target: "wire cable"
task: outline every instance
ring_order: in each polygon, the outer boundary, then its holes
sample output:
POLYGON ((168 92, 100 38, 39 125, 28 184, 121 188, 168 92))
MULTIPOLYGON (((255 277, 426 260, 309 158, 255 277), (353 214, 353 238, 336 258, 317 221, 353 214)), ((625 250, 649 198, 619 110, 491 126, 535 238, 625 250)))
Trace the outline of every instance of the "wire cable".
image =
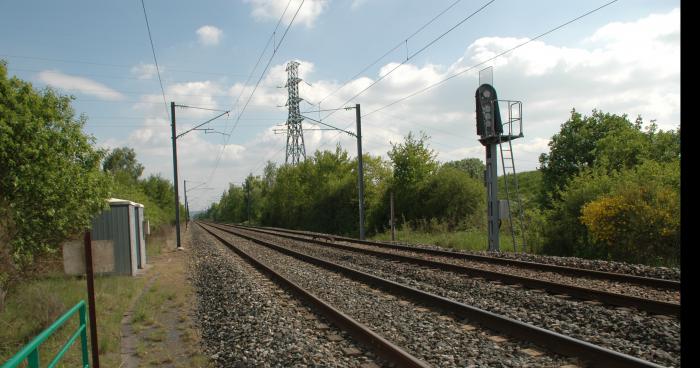
MULTIPOLYGON (((490 0, 475 11, 466 17, 436 38, 434 39, 417 51, 409 56, 403 61, 397 65, 392 69, 374 81, 368 86, 363 89, 350 98, 341 105, 345 105, 350 102, 387 77, 416 56, 424 51, 436 42, 471 18, 479 13, 494 2, 496 0, 490 0)), ((335 113, 335 110, 324 117, 322 120, 327 118, 335 113)))
MULTIPOLYGON (((229 131, 224 144, 221 149, 217 158, 214 168, 206 181, 210 182, 217 170, 224 151, 228 145, 233 132, 234 131, 258 87, 268 70, 271 63, 278 50, 299 13, 305 1, 306 0, 302 0, 299 6, 287 27, 279 42, 275 46, 271 55, 253 90, 249 96, 245 104, 239 113, 233 126, 229 131)), ((282 17, 280 17, 281 22, 282 17)))
POLYGON ((463 74, 497 58, 513 51, 545 36, 581 19, 602 9, 618 1, 619 0, 613 0, 568 21, 555 27, 511 48, 500 53, 490 58, 451 75, 446 78, 425 87, 404 97, 390 103, 361 116, 364 117, 385 109, 396 104, 423 93, 458 76, 463 74))
POLYGON ((156 54, 149 24, 146 10, 144 0, 141 0, 144 15, 147 27, 151 48, 153 55, 154 60, 160 86, 163 98, 164 105, 166 114, 170 120, 170 112, 168 108, 163 85, 157 60, 156 54))
POLYGON ((395 46, 386 52, 381 56, 374 61, 363 68, 363 69, 347 80, 340 86, 332 92, 320 100, 318 104, 322 103, 324 101, 342 89, 348 84, 370 68, 375 65, 380 61, 397 49, 402 46, 407 45, 408 40, 415 36, 433 22, 452 8, 462 0, 456 0, 449 6, 418 29, 405 39, 400 42, 395 46))

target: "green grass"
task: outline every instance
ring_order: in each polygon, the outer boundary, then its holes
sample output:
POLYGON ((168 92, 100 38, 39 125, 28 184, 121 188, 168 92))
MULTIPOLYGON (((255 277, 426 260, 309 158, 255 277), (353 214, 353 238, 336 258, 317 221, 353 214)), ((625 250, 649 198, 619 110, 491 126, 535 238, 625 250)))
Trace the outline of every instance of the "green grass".
MULTIPOLYGON (((81 299, 87 302, 86 279, 59 275, 53 275, 36 280, 25 281, 18 285, 6 300, 6 309, 0 313, 0 361, 4 362, 16 353, 27 343, 56 320, 81 299)), ((128 308, 130 302, 143 283, 142 279, 119 276, 105 276, 95 278, 96 305, 101 363, 105 366, 118 366, 120 361, 120 336, 122 315, 128 308)), ((77 328, 79 316, 75 315, 56 333, 40 346, 40 356, 43 364, 47 364, 65 342, 70 334, 77 328)), ((80 343, 77 339, 58 366, 65 367, 81 366, 80 343)))
MULTIPOLYGON (((396 239, 398 242, 412 244, 427 244, 440 246, 446 248, 476 251, 482 251, 487 250, 488 237, 486 231, 473 230, 448 232, 446 231, 430 231, 430 232, 414 230, 406 227, 396 230, 396 239)), ((512 251, 512 239, 505 231, 501 231, 500 238, 500 247, 501 251, 512 251)), ((391 241, 391 231, 377 234, 370 238, 374 240, 387 241, 391 241)))

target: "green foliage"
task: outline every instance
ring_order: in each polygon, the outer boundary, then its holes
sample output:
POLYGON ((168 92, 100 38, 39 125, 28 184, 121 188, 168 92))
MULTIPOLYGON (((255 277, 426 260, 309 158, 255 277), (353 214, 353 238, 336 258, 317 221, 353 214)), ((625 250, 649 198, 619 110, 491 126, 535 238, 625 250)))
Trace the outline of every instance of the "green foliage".
MULTIPOLYGON (((210 207, 202 216, 218 221, 239 222, 247 221, 247 207, 250 199, 251 222, 266 225, 352 235, 358 234, 358 216, 357 159, 351 159, 346 151, 337 146, 335 151, 318 151, 299 165, 276 167, 269 162, 262 178, 250 175, 241 186, 231 184, 219 202, 210 207)), ((480 181, 473 179, 463 167, 448 165, 441 168, 434 158, 434 153, 427 146, 427 137, 423 135, 418 140, 410 133, 401 144, 394 144, 389 156, 393 158, 391 163, 369 155, 364 155, 364 189, 365 226, 369 233, 382 231, 389 226, 389 196, 392 189, 396 191, 397 209, 406 222, 415 225, 427 221, 438 221, 450 229, 461 227, 479 227, 484 205, 484 190, 480 181)), ((467 159, 458 162, 472 162, 467 159)))
MULTIPOLYGON (((144 206, 144 215, 152 227, 156 228, 162 225, 170 223, 174 223, 174 206, 163 207, 142 188, 138 181, 133 180, 132 176, 126 172, 117 172, 112 178, 112 189, 110 192, 110 196, 115 198, 124 199, 143 204, 144 206)), ((170 195, 172 195, 172 186, 170 195)))
MULTIPOLYGON (((538 208, 537 203, 538 198, 539 198, 542 185, 542 173, 538 170, 516 173, 518 184, 519 193, 524 203, 526 208, 538 208)), ((498 177, 499 191, 499 199, 506 199, 505 185, 504 176, 498 177)), ((509 184, 512 191, 514 183, 509 179, 509 184)))
POLYGON ((483 185, 463 171, 455 168, 442 166, 437 173, 429 178, 422 187, 420 191, 420 200, 418 204, 423 219, 438 219, 445 222, 448 230, 453 230, 468 221, 472 224, 478 223, 478 218, 483 216, 485 209, 485 189, 483 185))
POLYGON ((541 165, 540 170, 542 174, 542 184, 541 201, 546 206, 551 206, 553 200, 559 199, 558 194, 570 179, 584 169, 593 167, 597 157, 596 152, 606 149, 597 143, 610 134, 616 136, 615 132, 629 128, 631 124, 625 115, 620 116, 601 112, 594 110, 591 116, 584 116, 572 109, 570 118, 562 126, 560 132, 554 135, 549 144, 550 150, 549 154, 542 154, 539 159, 541 165))
POLYGON ((656 264, 677 264, 680 249, 680 130, 660 131, 653 121, 644 128, 641 116, 632 123, 625 117, 594 111, 591 117, 583 117, 574 111, 559 133, 554 136, 550 145, 550 153, 540 156, 542 179, 541 203, 546 207, 544 213, 548 224, 543 230, 543 252, 550 254, 608 259, 656 264))
POLYGON ((622 172, 617 180, 617 184, 610 193, 588 203, 582 208, 580 220, 586 227, 591 235, 592 241, 612 258, 625 261, 661 264, 678 264, 680 260, 680 188, 677 182, 680 175, 677 163, 660 164, 656 162, 647 161, 633 169, 622 172))
POLYGON ((680 251, 680 169, 678 159, 664 164, 647 160, 631 169, 608 173, 601 169, 584 171, 573 179, 562 192, 561 201, 556 202, 549 215, 551 225, 546 232, 545 252, 550 254, 567 255, 657 264, 677 264, 680 251))
POLYGON ((126 173, 130 177, 134 180, 137 180, 141 175, 144 169, 144 168, 136 159, 136 153, 132 148, 126 147, 114 148, 105 158, 103 164, 103 170, 110 173, 115 174, 122 172, 126 173))
MULTIPOLYGON (((159 175, 151 175, 145 179, 140 180, 134 177, 134 172, 131 170, 114 170, 110 176, 112 180, 112 190, 109 192, 111 197, 133 201, 144 205, 144 215, 154 229, 164 225, 175 223, 174 194, 174 188, 171 182, 163 178, 159 175)), ((143 167, 136 159, 135 153, 129 160, 132 167, 143 167)), ((184 206, 180 205, 181 221, 184 221, 184 206)), ((133 152, 131 148, 125 147, 118 150, 133 152)))
POLYGON ((465 172, 472 178, 478 180, 483 180, 484 176, 485 166, 482 160, 477 158, 469 158, 460 160, 447 162, 443 166, 455 168, 461 170, 465 172))
POLYGON ((393 168, 393 173, 391 189, 395 195, 395 205, 397 216, 410 220, 422 218, 422 209, 416 205, 420 200, 420 189, 424 186, 427 179, 438 171, 439 163, 435 160, 436 154, 427 144, 428 137, 423 133, 417 138, 410 132, 404 139, 403 143, 396 144, 392 142, 392 149, 388 152, 393 168))
POLYGON ((22 263, 30 262, 35 254, 55 250, 60 242, 68 236, 88 226, 94 214, 104 208, 109 186, 108 178, 100 171, 99 165, 104 153, 93 148, 94 137, 83 134, 82 129, 86 121, 85 117, 76 117, 71 105, 72 98, 60 95, 48 88, 42 91, 35 90, 30 83, 14 78, 8 78, 5 63, 0 63, 0 202, 9 206, 5 210, 11 218, 12 226, 10 235, 13 258, 22 263))

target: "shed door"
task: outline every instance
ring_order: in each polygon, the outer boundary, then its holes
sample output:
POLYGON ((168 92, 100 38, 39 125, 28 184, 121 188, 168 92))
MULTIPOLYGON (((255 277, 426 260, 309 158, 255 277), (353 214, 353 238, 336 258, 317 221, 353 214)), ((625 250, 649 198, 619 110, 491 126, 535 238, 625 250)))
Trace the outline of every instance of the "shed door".
POLYGON ((138 213, 138 207, 133 207, 134 211, 135 225, 135 230, 136 234, 135 239, 136 257, 137 261, 137 268, 141 269, 143 267, 141 263, 141 254, 140 256, 141 249, 140 242, 141 244, 140 227, 141 227, 139 214, 138 213))

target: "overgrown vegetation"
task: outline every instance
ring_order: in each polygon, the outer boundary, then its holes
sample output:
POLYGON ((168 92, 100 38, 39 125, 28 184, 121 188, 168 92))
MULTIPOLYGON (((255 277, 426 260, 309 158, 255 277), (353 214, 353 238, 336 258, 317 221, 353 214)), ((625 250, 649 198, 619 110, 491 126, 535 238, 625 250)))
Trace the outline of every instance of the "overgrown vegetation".
MULTIPOLYGON (((353 235, 358 234, 357 160, 350 158, 347 152, 338 147, 333 151, 319 151, 297 166, 276 166, 269 162, 262 177, 250 175, 242 186, 231 185, 218 203, 211 206, 202 216, 218 221, 259 223, 267 225, 353 235)), ((433 221, 445 225, 448 230, 465 230, 478 228, 482 219, 484 190, 479 180, 472 177, 469 170, 453 163, 443 165, 436 161, 434 152, 427 145, 428 136, 409 134, 402 143, 394 144, 390 153, 391 161, 387 162, 379 157, 364 155, 364 173, 366 228, 375 233, 386 230, 389 223, 389 197, 391 192, 395 192, 397 217, 402 219, 402 225, 418 229, 422 223, 433 221)))
MULTIPOLYGON (((574 111, 550 142, 550 151, 540 157, 541 170, 518 173, 518 182, 527 222, 526 242, 534 252, 565 256, 574 256, 677 266, 680 252, 680 130, 660 131, 653 121, 645 125, 640 117, 632 122, 625 116, 594 111, 589 117, 574 111)), ((486 242, 485 190, 483 184, 484 163, 475 158, 439 163, 426 135, 409 133, 401 143, 392 143, 388 161, 365 154, 365 194, 366 228, 377 239, 389 239, 389 196, 394 193, 399 240, 476 250, 484 249, 486 242)), ((300 165, 277 167, 269 162, 262 177, 250 175, 242 186, 232 185, 202 216, 218 221, 241 222, 350 235, 357 235, 357 163, 341 148, 334 151, 317 152, 300 165)), ((506 221, 501 230, 501 250, 511 250, 509 227, 506 221)), ((505 190, 500 190, 500 197, 505 200, 505 190)), ((502 176, 498 181, 503 189, 504 184, 502 176)))
POLYGON ((584 116, 573 110, 570 119, 562 125, 561 132, 554 136, 550 144, 550 153, 541 156, 543 182, 540 199, 547 225, 543 230, 543 251, 548 254, 569 255, 661 265, 678 265, 680 260, 680 130, 660 131, 653 121, 644 128, 641 117, 631 123, 625 115, 620 116, 594 111, 591 116, 584 116))
POLYGON ((60 244, 69 238, 79 236, 90 224, 95 215, 107 208, 107 198, 116 197, 144 203, 146 217, 154 228, 174 222, 173 185, 158 175, 139 180, 144 168, 137 160, 133 149, 125 147, 110 151, 94 148, 95 138, 82 132, 87 119, 84 115, 77 116, 71 105, 73 97, 62 95, 50 88, 37 90, 30 83, 15 77, 8 78, 6 63, 0 59, 0 311, 3 310, 5 298, 20 281, 40 278, 43 274, 37 264, 42 259, 53 259, 60 256, 60 244))

